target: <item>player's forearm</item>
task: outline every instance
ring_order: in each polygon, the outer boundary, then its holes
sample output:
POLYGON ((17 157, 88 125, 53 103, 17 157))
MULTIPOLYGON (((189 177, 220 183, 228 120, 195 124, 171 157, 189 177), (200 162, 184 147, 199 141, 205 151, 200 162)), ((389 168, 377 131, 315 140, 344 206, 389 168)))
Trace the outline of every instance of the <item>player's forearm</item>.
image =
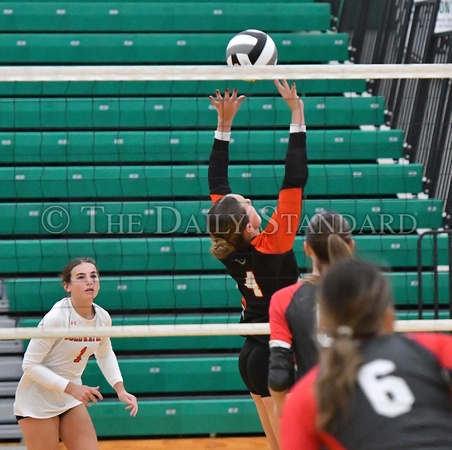
POLYGON ((110 352, 100 357, 96 354, 97 363, 103 374, 105 378, 108 382, 113 388, 117 385, 122 382, 122 377, 118 362, 112 349, 110 352))
POLYGON ((291 346, 286 342, 276 340, 273 335, 269 343, 270 347, 269 369, 268 382, 269 388, 274 391, 281 392, 285 391, 290 388, 293 383, 295 374, 294 369, 294 358, 291 346))
POLYGON ((27 364, 26 361, 23 365, 24 373, 30 377, 34 381, 47 389, 56 390, 60 392, 64 392, 69 382, 70 381, 66 379, 57 374, 50 369, 40 364, 27 364))
POLYGON ((122 382, 118 382, 113 385, 113 389, 114 389, 118 396, 126 392, 124 385, 125 384, 121 381, 122 382))
POLYGON ((54 340, 46 339, 32 339, 24 356, 22 366, 23 372, 37 383, 49 389, 57 390, 63 393, 69 381, 69 380, 57 374, 52 370, 42 364, 45 357, 54 343, 54 340))
POLYGON ((269 390, 274 402, 275 407, 275 411, 278 416, 280 416, 282 412, 282 410, 286 396, 288 391, 287 390, 281 391, 275 391, 270 388, 269 390))
POLYGON ((304 187, 307 181, 309 172, 308 171, 306 145, 306 132, 296 132, 294 133, 290 133, 288 149, 286 156, 284 179, 282 185, 282 189, 304 187))
MULTIPOLYGON (((228 150, 229 142, 228 140, 218 139, 222 136, 218 136, 218 138, 215 138, 213 148, 210 156, 208 170, 208 181, 210 194, 219 195, 225 195, 231 192, 228 177, 229 155, 228 150)), ((224 134, 217 131, 215 134, 224 134)))
POLYGON ((303 103, 299 100, 298 101, 298 106, 292 109, 292 113, 291 122, 292 124, 305 125, 304 108, 304 107, 303 103))
POLYGON ((225 120, 219 117, 218 120, 217 127, 217 131, 222 133, 225 132, 231 132, 232 124, 232 120, 225 120))

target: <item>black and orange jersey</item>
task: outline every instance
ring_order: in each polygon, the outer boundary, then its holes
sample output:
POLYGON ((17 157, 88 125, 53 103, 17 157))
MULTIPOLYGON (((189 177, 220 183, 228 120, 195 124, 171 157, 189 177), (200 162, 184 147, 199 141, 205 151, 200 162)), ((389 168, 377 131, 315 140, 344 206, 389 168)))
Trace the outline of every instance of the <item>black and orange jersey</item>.
POLYGON ((394 333, 373 338, 360 344, 363 358, 347 413, 337 418, 336 431, 332 434, 318 431, 316 424, 318 413, 314 387, 319 369, 317 365, 294 386, 284 405, 281 423, 281 450, 316 450, 320 449, 341 450, 424 450, 429 449, 450 450, 452 441, 452 336, 431 333, 401 334, 394 333))
MULTIPOLYGON (((285 173, 276 208, 266 228, 259 235, 252 239, 247 247, 232 253, 226 258, 221 260, 230 275, 236 282, 243 297, 242 301, 243 309, 242 322, 268 322, 269 318, 268 312, 271 296, 278 290, 296 282, 299 276, 299 269, 293 249, 294 241, 301 216, 302 198, 302 190, 307 180, 308 173, 306 151, 306 132, 298 132, 290 134, 286 160, 285 173)), ((228 154, 228 142, 215 139, 209 165, 209 186, 213 204, 224 195, 231 193, 227 174, 229 161, 228 154)))
POLYGON ((270 306, 270 343, 269 386, 272 390, 281 392, 290 388, 295 381, 305 374, 318 362, 318 348, 316 338, 316 306, 317 278, 312 276, 300 282, 280 290, 272 296, 270 306))

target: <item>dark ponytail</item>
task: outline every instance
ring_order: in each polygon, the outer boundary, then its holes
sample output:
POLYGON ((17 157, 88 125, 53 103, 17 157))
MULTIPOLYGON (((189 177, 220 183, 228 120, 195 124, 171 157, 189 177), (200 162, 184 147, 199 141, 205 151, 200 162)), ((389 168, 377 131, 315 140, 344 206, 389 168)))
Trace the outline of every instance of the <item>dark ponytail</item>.
POLYGON ((320 356, 320 372, 316 382, 316 392, 319 410, 318 423, 319 428, 328 432, 332 432, 340 419, 347 416, 358 372, 362 362, 362 358, 356 339, 368 338, 374 336, 381 330, 386 310, 393 305, 392 293, 388 283, 377 267, 365 262, 356 260, 345 260, 333 265, 324 276, 320 286, 319 299, 320 314, 326 319, 329 329, 324 331, 330 337, 328 346, 321 349, 320 356))
POLYGON ((350 247, 350 243, 353 239, 350 225, 343 215, 330 211, 326 211, 316 214, 312 217, 306 230, 306 241, 309 245, 316 256, 321 266, 336 262, 342 259, 346 259, 351 257, 352 251, 350 247))
MULTIPOLYGON (((328 236, 328 256, 330 264, 334 264, 343 259, 348 259, 352 257, 352 250, 349 245, 340 235, 336 234, 332 234, 328 236)), ((352 241, 350 239, 348 242, 352 241)))

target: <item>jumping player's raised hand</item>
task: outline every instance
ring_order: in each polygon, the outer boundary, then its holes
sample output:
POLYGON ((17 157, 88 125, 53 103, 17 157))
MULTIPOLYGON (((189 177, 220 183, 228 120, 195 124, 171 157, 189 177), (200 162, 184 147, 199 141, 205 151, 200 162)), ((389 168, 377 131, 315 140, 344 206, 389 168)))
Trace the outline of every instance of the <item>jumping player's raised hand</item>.
POLYGON ((292 118, 291 122, 301 125, 305 125, 304 112, 304 105, 302 100, 298 97, 296 86, 294 82, 290 87, 287 80, 282 80, 282 84, 279 80, 274 80, 275 85, 278 91, 291 110, 292 112, 292 118))
POLYGON ((237 89, 234 88, 231 96, 230 91, 227 87, 225 91, 223 98, 219 90, 216 90, 216 100, 213 96, 209 96, 210 101, 215 107, 217 111, 218 115, 218 124, 217 131, 227 132, 231 131, 232 121, 240 106, 245 97, 244 95, 238 96, 237 89))

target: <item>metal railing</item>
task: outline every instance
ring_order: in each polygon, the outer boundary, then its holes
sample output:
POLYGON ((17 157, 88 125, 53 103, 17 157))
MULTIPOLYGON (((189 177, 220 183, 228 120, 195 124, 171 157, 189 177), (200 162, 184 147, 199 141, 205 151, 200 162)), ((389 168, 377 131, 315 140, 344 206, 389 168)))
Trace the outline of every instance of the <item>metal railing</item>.
POLYGON ((423 273, 424 265, 422 259, 422 242, 426 236, 432 236, 432 255, 433 259, 432 266, 434 284, 433 285, 433 307, 434 319, 439 319, 440 311, 438 268, 438 236, 442 234, 448 234, 448 271, 449 275, 448 306, 449 318, 452 318, 452 280, 451 276, 452 268, 452 230, 429 230, 419 235, 417 246, 417 262, 418 284, 418 313, 419 319, 423 319, 424 308, 423 295, 423 273))

